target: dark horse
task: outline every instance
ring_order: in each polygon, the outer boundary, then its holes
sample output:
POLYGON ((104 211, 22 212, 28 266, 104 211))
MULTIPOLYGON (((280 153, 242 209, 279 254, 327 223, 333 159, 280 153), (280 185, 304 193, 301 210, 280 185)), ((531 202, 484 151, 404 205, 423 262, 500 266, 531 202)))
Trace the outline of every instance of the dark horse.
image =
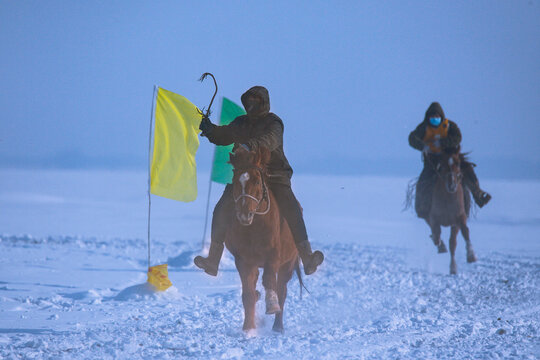
POLYGON ((427 219, 426 220, 431 229, 432 233, 431 237, 434 243, 438 248, 439 253, 448 252, 441 238, 441 226, 451 226, 451 233, 449 242, 451 255, 450 274, 457 274, 457 267, 455 259, 455 252, 457 245, 457 236, 460 230, 466 242, 467 260, 470 263, 477 261, 469 236, 469 229, 467 225, 467 220, 470 208, 470 196, 462 184, 461 162, 463 155, 459 154, 459 150, 452 152, 443 152, 440 156, 440 161, 436 164, 430 162, 427 166, 433 166, 436 174, 437 174, 433 191, 431 208, 427 219))
POLYGON ((270 152, 263 147, 255 151, 249 151, 240 146, 230 157, 230 163, 234 166, 233 184, 233 193, 235 204, 235 215, 230 224, 225 239, 225 245, 235 258, 235 263, 242 282, 242 298, 245 315, 243 329, 247 331, 255 328, 255 305, 260 295, 256 290, 256 285, 259 273, 259 268, 263 268, 262 282, 265 289, 266 314, 275 314, 275 320, 273 326, 274 331, 283 332, 283 310, 287 292, 287 284, 296 269, 302 287, 297 250, 290 229, 280 212, 272 192, 267 183, 266 165, 270 159, 270 152))

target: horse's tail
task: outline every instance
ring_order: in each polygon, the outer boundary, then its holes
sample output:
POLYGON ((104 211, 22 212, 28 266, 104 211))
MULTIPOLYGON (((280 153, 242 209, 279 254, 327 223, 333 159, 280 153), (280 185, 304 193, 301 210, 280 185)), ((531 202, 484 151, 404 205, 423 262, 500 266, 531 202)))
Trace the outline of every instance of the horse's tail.
POLYGON ((402 211, 405 211, 412 207, 415 197, 415 192, 419 177, 410 180, 407 186, 406 195, 406 197, 403 205, 404 205, 402 211))
POLYGON ((300 259, 301 258, 297 257, 295 265, 295 270, 299 281, 300 287, 300 299, 302 299, 303 291, 304 288, 308 294, 310 293, 303 281, 303 280, 300 267, 300 259))

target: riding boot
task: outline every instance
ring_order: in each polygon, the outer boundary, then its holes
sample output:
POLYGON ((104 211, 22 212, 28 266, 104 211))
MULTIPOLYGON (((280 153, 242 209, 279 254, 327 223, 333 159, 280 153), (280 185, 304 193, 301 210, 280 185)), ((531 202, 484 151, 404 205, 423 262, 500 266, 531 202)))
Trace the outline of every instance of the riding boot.
POLYGON ((462 156, 461 163, 461 167, 464 177, 463 176, 464 183, 469 189, 474 199, 476 204, 481 208, 488 203, 491 199, 491 195, 480 188, 479 181, 475 173, 474 168, 476 165, 467 160, 464 156, 462 156))
POLYGON ((312 274, 316 271, 318 266, 323 262, 324 256, 322 252, 318 251, 312 252, 311 246, 308 240, 304 241, 296 244, 299 254, 303 264, 305 274, 308 275, 312 274))
POLYGON ((230 215, 234 210, 234 202, 232 199, 232 187, 229 183, 226 187, 222 196, 216 205, 214 210, 212 219, 211 238, 209 253, 207 257, 198 256, 193 259, 196 266, 204 270, 208 275, 215 276, 217 275, 219 263, 223 253, 225 237, 229 221, 230 215))
POLYGON ((481 208, 488 203, 491 199, 491 195, 478 187, 473 191, 471 191, 476 204, 481 208))
POLYGON ((207 257, 197 256, 193 259, 196 266, 204 270, 208 274, 212 276, 217 276, 218 270, 218 266, 221 259, 224 248, 223 243, 213 241, 210 246, 209 253, 207 257))

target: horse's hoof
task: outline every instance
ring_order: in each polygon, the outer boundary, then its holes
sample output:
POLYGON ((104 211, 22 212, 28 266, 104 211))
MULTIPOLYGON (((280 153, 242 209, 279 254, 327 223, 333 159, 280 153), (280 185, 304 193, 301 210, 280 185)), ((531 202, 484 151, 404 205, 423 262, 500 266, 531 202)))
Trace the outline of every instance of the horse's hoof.
POLYGON ((273 315, 281 312, 281 307, 280 309, 279 305, 275 305, 277 306, 271 307, 272 308, 267 307, 266 312, 267 315, 273 315))
POLYGON ((447 253, 448 251, 446 247, 446 246, 442 240, 441 240, 438 246, 438 253, 447 253))
POLYGON ((280 326, 278 326, 274 325, 272 329, 275 332, 282 334, 284 333, 284 329, 282 325, 280 326))
POLYGON ((452 275, 456 275, 457 273, 457 265, 455 264, 451 264, 450 269, 450 274, 452 275))
POLYGON ((271 315, 276 314, 281 312, 281 309, 278 303, 268 303, 267 301, 266 308, 266 313, 267 315, 271 315))
POLYGON ((473 253, 471 253, 467 255, 467 261, 468 263, 472 263, 477 261, 477 258, 475 254, 473 253))
POLYGON ((244 331, 246 336, 251 337, 253 337, 255 334, 256 333, 255 326, 251 326, 251 325, 248 326, 244 325, 243 327, 243 331, 244 331))
POLYGON ((271 314, 275 314, 281 312, 281 310, 277 294, 274 290, 267 290, 266 295, 265 302, 266 300, 266 314, 271 315, 271 314))

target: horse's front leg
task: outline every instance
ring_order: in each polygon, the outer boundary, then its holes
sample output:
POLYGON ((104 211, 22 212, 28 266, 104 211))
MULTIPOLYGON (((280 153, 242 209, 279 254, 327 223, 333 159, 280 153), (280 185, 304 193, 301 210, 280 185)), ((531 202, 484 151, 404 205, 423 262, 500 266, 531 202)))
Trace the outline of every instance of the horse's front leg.
POLYGON ((463 236, 466 242, 467 260, 468 263, 476 262, 477 260, 470 238, 469 229, 466 222, 467 222, 466 216, 465 215, 461 217, 460 225, 462 233, 463 236))
POLYGON ((434 244, 438 249, 438 253, 445 253, 448 251, 444 243, 441 238, 441 228, 439 224, 433 219, 430 219, 430 221, 428 221, 428 225, 430 226, 432 234, 431 235, 432 240, 434 244))
POLYGON ((279 304, 279 300, 277 292, 277 274, 279 266, 279 259, 275 251, 272 253, 265 264, 264 268, 262 281, 265 289, 266 314, 275 314, 280 312, 281 308, 279 304))
POLYGON ((242 286, 242 300, 244 308, 244 319, 243 330, 247 331, 255 328, 255 305, 258 299, 258 296, 256 290, 256 284, 259 272, 257 267, 240 261, 236 261, 236 266, 241 278, 242 286))
POLYGON ((291 278, 293 274, 296 261, 295 259, 289 263, 282 265, 279 271, 277 281, 277 290, 279 301, 279 305, 281 309, 280 313, 276 313, 274 322, 273 326, 273 330, 277 332, 283 332, 283 319, 284 305, 287 295, 287 284, 291 278))
POLYGON ((450 274, 457 274, 457 265, 455 259, 455 253, 457 245, 457 235, 459 231, 459 227, 455 225, 454 225, 452 226, 451 227, 451 233, 449 243, 450 247, 451 259, 450 270, 450 274))

